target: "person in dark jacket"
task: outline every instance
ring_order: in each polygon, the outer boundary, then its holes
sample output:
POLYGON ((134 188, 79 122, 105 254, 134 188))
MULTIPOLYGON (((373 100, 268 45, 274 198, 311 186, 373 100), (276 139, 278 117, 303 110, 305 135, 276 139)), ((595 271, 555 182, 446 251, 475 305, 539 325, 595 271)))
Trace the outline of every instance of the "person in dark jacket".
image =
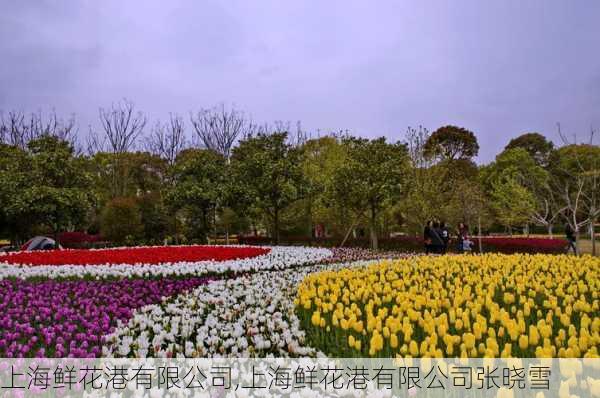
POLYGON ((423 239, 424 243, 425 253, 428 254, 431 252, 432 248, 432 240, 431 233, 433 226, 433 225, 432 221, 427 221, 427 222, 424 228, 423 235, 423 239))
POLYGON ((432 251, 434 253, 442 253, 443 249, 444 243, 442 236, 442 232, 439 221, 438 223, 436 220, 433 224, 433 228, 431 229, 432 251))
POLYGON ((568 223, 565 227, 565 233, 568 244, 566 251, 568 254, 571 249, 572 249, 574 254, 577 254, 576 240, 576 236, 574 230, 568 223))

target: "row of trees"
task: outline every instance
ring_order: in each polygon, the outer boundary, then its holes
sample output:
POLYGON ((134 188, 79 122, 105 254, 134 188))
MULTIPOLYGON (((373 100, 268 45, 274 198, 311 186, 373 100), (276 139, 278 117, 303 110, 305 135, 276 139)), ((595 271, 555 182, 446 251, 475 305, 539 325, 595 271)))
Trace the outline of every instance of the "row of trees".
POLYGON ((456 126, 443 126, 431 134, 424 128, 408 129, 404 142, 389 143, 385 138, 367 139, 338 133, 310 139, 298 125, 292 135, 290 124, 258 125, 238 110, 222 106, 191 114, 189 126, 181 116, 172 114, 167 122, 148 128, 147 118, 126 100, 99 112, 101 130, 88 132, 84 151, 78 139, 74 117, 64 121, 55 115, 7 113, 0 120, 0 233, 18 242, 35 233, 57 233, 73 229, 99 233, 114 243, 205 242, 208 235, 253 234, 264 232, 277 243, 283 235, 311 237, 323 229, 342 243, 352 235, 368 235, 374 248, 378 247, 378 238, 400 232, 419 235, 426 220, 438 218, 454 225, 461 221, 480 228, 529 229, 530 225, 544 226, 551 235, 555 226, 570 225, 576 233, 592 230, 600 215, 599 194, 600 148, 592 143, 566 143, 557 148, 541 134, 529 133, 512 140, 490 165, 477 166, 473 160, 480 148, 474 133, 456 126))

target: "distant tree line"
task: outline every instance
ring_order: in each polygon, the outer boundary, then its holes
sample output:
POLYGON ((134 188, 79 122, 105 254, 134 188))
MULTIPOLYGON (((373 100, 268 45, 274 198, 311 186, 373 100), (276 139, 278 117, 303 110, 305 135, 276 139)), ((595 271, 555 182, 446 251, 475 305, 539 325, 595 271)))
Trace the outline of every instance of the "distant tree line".
POLYGON ((303 132, 300 123, 294 129, 289 123, 257 124, 237 108, 222 106, 191 113, 188 119, 173 113, 166 122, 148 123, 148 118, 126 100, 99 110, 100 129, 78 134, 74 116, 64 119, 52 114, 7 111, 0 116, 0 235, 19 243, 35 234, 58 234, 67 230, 99 234, 115 244, 205 243, 209 237, 266 234, 275 244, 284 236, 313 237, 322 234, 339 239, 340 245, 350 237, 365 236, 376 249, 380 238, 399 233, 418 235, 427 221, 435 218, 456 226, 460 221, 478 229, 528 233, 530 227, 542 227, 550 234, 568 224, 577 235, 592 234, 600 216, 600 147, 593 142, 593 131, 588 142, 570 142, 558 127, 564 144, 558 147, 539 133, 528 133, 511 140, 493 162, 479 167, 473 160, 480 149, 475 133, 459 126, 443 126, 431 133, 423 127, 408 129, 403 142, 388 142, 385 137, 369 139, 342 133, 313 137, 303 132))

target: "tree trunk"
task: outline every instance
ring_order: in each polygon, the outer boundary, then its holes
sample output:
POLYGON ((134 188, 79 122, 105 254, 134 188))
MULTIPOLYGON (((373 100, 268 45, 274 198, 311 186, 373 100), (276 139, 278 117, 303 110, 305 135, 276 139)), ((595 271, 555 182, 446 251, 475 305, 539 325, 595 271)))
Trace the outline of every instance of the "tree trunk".
POLYGON ((312 214, 312 205, 310 201, 311 199, 309 198, 307 207, 306 212, 307 210, 307 235, 310 240, 314 237, 313 227, 312 214))
POLYGON ((208 223, 207 209, 203 207, 202 213, 203 229, 202 233, 203 233, 207 244, 210 244, 210 237, 209 239, 210 233, 210 229, 208 223))
POLYGON ((217 215, 216 204, 213 208, 213 230, 215 243, 216 245, 217 237, 217 215))
POLYGON ((56 228, 53 231, 53 236, 55 243, 55 249, 59 249, 58 231, 56 228))
POLYGON ((177 215, 175 213, 174 218, 174 226, 175 244, 178 245, 179 245, 179 240, 177 224, 178 225, 177 219, 177 215))
POLYGON ((595 256, 596 256, 596 248, 595 233, 595 229, 594 225, 595 223, 594 221, 596 220, 592 220, 590 224, 590 235, 592 250, 592 255, 595 256))
POLYGON ((349 227, 345 236, 339 247, 344 247, 345 244, 350 235, 350 234, 354 232, 355 228, 363 214, 362 212, 349 227))
POLYGON ((547 226, 548 233, 550 237, 550 239, 553 239, 553 224, 549 223, 547 226))
POLYGON ((479 252, 480 254, 483 252, 482 249, 482 241, 481 222, 481 218, 479 215, 478 220, 478 240, 479 252))
POLYGON ((579 228, 576 228, 575 231, 575 239, 576 237, 575 246, 575 255, 579 256, 580 252, 580 233, 579 228))
POLYGON ((275 244, 278 245, 279 245, 280 241, 279 222, 279 209, 275 209, 274 214, 274 229, 273 233, 274 233, 275 244))
POLYGON ((372 208, 371 212, 370 229, 371 245, 373 250, 378 250, 378 240, 376 226, 376 213, 374 209, 372 208))

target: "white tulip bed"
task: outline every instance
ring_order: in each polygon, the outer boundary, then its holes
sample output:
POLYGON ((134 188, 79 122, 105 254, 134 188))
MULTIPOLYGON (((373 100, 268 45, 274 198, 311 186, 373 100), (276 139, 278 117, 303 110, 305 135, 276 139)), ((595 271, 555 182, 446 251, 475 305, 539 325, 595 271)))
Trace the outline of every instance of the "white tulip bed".
MULTIPOLYGON (((92 265, 76 265, 72 264, 58 265, 39 265, 3 263, 0 255, 0 279, 11 278, 51 278, 49 279, 92 277, 99 279, 108 278, 141 278, 159 276, 194 276, 217 275, 229 273, 243 273, 270 270, 280 270, 303 264, 315 263, 332 256, 332 252, 328 249, 296 247, 270 247, 268 253, 254 257, 221 261, 210 260, 204 261, 181 261, 156 264, 148 263, 122 264, 118 263, 92 265)), ((119 250, 133 251, 136 249, 110 249, 114 251, 119 250)))
MULTIPOLYGON (((128 357, 271 357, 324 356, 306 345, 299 321, 294 312, 294 300, 298 283, 308 274, 326 269, 339 268, 343 265, 332 264, 269 272, 261 272, 237 278, 215 281, 157 305, 150 305, 141 309, 126 323, 121 323, 113 333, 105 337, 103 356, 128 357)), ((367 263, 360 262, 352 264, 363 265, 367 263)))

